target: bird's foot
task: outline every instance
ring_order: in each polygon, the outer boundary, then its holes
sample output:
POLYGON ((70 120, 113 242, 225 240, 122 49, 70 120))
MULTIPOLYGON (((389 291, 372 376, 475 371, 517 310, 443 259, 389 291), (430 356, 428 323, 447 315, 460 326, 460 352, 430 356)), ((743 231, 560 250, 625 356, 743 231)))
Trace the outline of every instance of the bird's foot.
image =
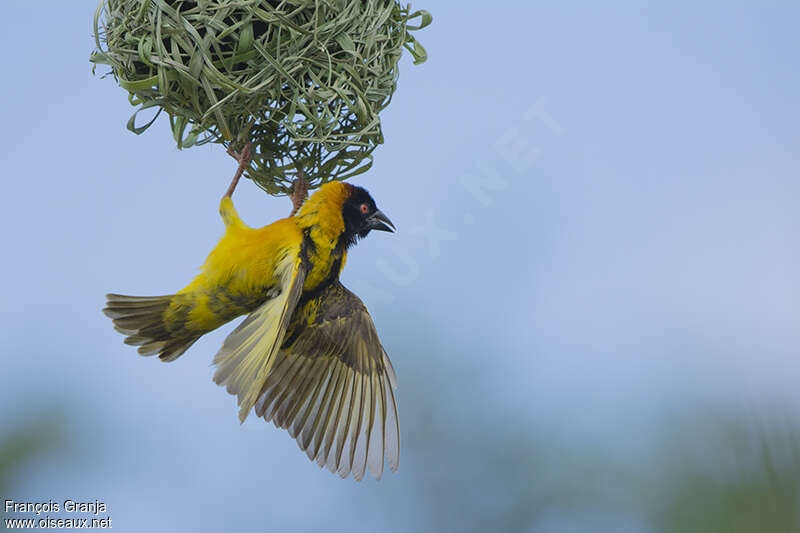
POLYGON ((236 152, 233 148, 232 144, 229 145, 227 149, 227 153, 237 160, 239 164, 236 172, 231 183, 224 196, 225 197, 231 197, 245 169, 250 166, 251 158, 252 142, 248 141, 243 147, 241 152, 236 152))
POLYGON ((298 169, 297 176, 292 184, 290 198, 293 204, 293 208, 289 216, 294 216, 300 209, 308 195, 308 190, 309 186, 308 182, 305 178, 302 169, 298 169))

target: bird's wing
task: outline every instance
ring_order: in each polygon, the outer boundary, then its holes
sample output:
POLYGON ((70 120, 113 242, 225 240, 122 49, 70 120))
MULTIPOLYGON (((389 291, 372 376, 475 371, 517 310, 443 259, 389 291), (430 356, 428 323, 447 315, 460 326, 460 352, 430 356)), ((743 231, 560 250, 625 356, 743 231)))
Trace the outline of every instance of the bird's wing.
POLYGON ((374 477, 381 478, 385 456, 391 470, 396 472, 399 456, 399 428, 395 396, 396 376, 388 357, 379 341, 373 321, 362 301, 337 281, 317 295, 299 304, 292 318, 279 354, 256 405, 256 414, 288 430, 311 460, 346 478, 351 472, 356 480, 363 479, 367 466, 374 477))
POLYGON ((278 267, 276 277, 280 291, 275 297, 269 299, 247 317, 226 339, 214 359, 214 364, 218 366, 213 379, 218 385, 225 385, 228 392, 237 396, 240 408, 239 415, 240 420, 244 421, 260 395, 268 375, 274 363, 288 325, 301 294, 306 275, 306 268, 298 257, 287 256, 278 267))

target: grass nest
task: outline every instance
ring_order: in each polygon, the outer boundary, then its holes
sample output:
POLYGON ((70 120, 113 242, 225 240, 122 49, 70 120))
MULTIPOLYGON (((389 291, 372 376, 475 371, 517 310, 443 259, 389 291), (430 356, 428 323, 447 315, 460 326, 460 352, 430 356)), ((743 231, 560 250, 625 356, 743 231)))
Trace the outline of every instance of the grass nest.
POLYGON ((106 66, 137 108, 127 127, 137 135, 148 129, 163 110, 167 114, 174 139, 180 149, 206 143, 219 143, 236 152, 250 142, 252 159, 244 174, 270 194, 287 194, 297 173, 301 171, 312 189, 332 179, 341 180, 366 171, 372 164, 372 151, 383 142, 379 113, 389 104, 397 85, 399 60, 406 48, 417 64, 426 60, 426 52, 410 33, 431 23, 431 15, 424 11, 416 12, 394 0, 102 0, 95 15, 96 49, 90 61, 106 66), (151 108, 157 112, 149 121, 137 125, 137 113, 151 108))

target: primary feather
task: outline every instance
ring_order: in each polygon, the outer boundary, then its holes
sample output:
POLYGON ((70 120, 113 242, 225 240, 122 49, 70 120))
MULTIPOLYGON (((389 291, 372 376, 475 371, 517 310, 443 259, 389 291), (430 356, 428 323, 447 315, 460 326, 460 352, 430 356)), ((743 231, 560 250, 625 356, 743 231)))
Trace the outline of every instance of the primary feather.
POLYGON ((382 475, 385 457, 392 472, 397 470, 399 455, 399 428, 395 395, 396 375, 379 340, 372 320, 362 301, 339 282, 339 274, 345 262, 347 249, 371 230, 389 230, 393 227, 364 189, 333 181, 311 196, 297 215, 254 230, 241 221, 229 197, 223 198, 219 209, 227 231, 204 263, 200 274, 186 287, 174 295, 139 297, 108 294, 105 313, 142 355, 158 355, 163 362, 177 359, 202 335, 243 314, 249 315, 226 339, 213 361, 217 367, 213 380, 239 399, 239 418, 243 421, 254 407, 257 415, 288 431, 312 460, 343 477, 362 479, 367 470, 377 479, 382 475))
POLYGON ((307 297, 298 304, 277 357, 275 371, 268 377, 255 412, 280 428, 286 428, 312 460, 345 477, 352 472, 356 479, 362 479, 367 465, 374 477, 381 477, 385 456, 392 470, 396 471, 399 455, 399 432, 396 403, 393 390, 396 385, 395 373, 379 340, 372 320, 361 300, 337 281, 314 296, 307 297), (368 446, 373 433, 380 433, 381 437, 368 446))

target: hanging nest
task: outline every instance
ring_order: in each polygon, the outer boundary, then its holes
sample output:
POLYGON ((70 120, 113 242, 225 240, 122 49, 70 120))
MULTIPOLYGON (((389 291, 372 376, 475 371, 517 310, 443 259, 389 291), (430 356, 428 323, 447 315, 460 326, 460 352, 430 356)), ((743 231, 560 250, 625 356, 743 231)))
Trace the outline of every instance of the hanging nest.
POLYGON ((425 11, 410 12, 410 8, 392 0, 102 0, 94 17, 97 48, 90 61, 108 66, 121 87, 129 92, 129 101, 138 108, 127 124, 129 129, 138 135, 151 126, 162 110, 168 114, 173 135, 179 149, 211 142, 239 151, 248 142, 252 141, 252 160, 245 174, 270 194, 288 193, 295 175, 302 170, 312 189, 330 180, 341 180, 366 171, 372 164, 371 152, 383 142, 379 114, 389 103, 398 81, 398 64, 404 48, 412 54, 415 64, 425 61, 427 53, 409 32, 428 26, 432 17, 425 11), (158 111, 150 121, 138 126, 137 113, 150 108, 158 111))

